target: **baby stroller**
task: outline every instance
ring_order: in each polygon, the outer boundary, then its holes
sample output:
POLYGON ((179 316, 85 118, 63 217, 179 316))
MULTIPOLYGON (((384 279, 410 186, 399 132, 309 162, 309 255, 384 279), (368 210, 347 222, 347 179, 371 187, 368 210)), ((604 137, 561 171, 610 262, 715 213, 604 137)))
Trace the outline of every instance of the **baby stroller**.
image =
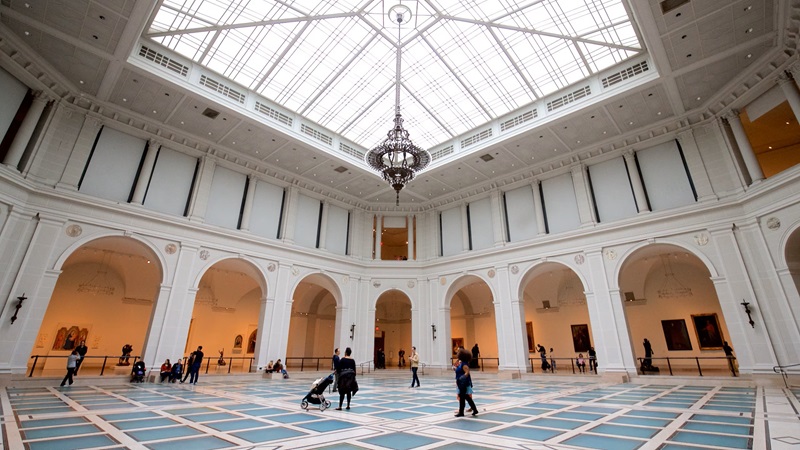
POLYGON ((309 404, 318 405, 321 412, 323 411, 331 406, 331 402, 326 400, 324 396, 325 391, 334 380, 334 374, 330 374, 315 381, 312 385, 311 389, 301 402, 301 408, 307 411, 309 404))
POLYGON ((146 367, 143 361, 137 361, 134 365, 131 374, 131 382, 143 383, 145 379, 146 367))

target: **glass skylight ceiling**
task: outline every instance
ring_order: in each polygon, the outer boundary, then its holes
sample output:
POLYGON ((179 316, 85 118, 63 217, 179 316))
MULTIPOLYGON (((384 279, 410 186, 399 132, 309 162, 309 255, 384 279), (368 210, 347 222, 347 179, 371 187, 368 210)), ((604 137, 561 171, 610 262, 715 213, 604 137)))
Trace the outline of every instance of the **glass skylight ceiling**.
POLYGON ((394 123, 395 57, 399 28, 387 15, 391 7, 401 3, 411 9, 413 17, 399 29, 399 38, 402 46, 401 111, 413 141, 424 149, 433 147, 644 51, 622 0, 406 0, 400 1, 312 0, 164 0, 145 36, 368 149, 380 142, 394 123))

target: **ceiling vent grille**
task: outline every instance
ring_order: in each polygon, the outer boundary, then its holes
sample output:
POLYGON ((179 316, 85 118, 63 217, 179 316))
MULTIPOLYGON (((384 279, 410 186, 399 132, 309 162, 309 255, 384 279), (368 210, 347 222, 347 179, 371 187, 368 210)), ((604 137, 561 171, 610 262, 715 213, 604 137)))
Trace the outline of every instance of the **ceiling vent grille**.
POLYGON ((215 119, 219 116, 220 112, 212 109, 210 108, 206 108, 202 113, 202 115, 207 117, 211 119, 215 119))
POLYGON ((665 14, 679 7, 689 3, 691 0, 665 0, 660 3, 662 14, 665 14))
POLYGON ((504 132, 512 128, 529 121, 538 118, 538 109, 532 109, 521 114, 513 118, 508 120, 501 123, 500 128, 501 132, 504 132))
POLYGON ((335 167, 334 171, 339 173, 343 173, 349 171, 347 170, 350 170, 343 166, 340 166, 336 168, 335 167))
POLYGON ((495 159, 495 158, 489 154, 485 154, 481 156, 479 158, 485 162, 493 161, 491 160, 495 159))
POLYGON ((291 128, 293 124, 293 119, 288 115, 278 111, 258 101, 256 101, 254 110, 268 117, 273 120, 283 124, 291 128))
POLYGON ((328 145, 332 145, 332 139, 330 136, 326 135, 315 129, 306 125, 307 124, 301 124, 301 132, 315 139, 328 145))
POLYGON ((479 142, 483 141, 492 137, 493 133, 491 128, 489 128, 471 136, 461 141, 461 147, 464 148, 475 144, 479 142))
POLYGON ((200 79, 200 85, 204 86, 223 95, 239 103, 244 103, 245 99, 245 95, 235 90, 228 86, 206 76, 202 75, 200 79))
POLYGON ((346 144, 340 142, 339 146, 340 152, 347 154, 356 158, 360 160, 364 160, 365 156, 365 152, 364 152, 346 144))
POLYGON ((447 146, 447 147, 431 152, 431 160, 433 161, 444 157, 453 153, 454 149, 452 145, 447 146))
POLYGON ((610 75, 602 79, 601 81, 604 88, 614 85, 648 71, 649 67, 646 61, 644 61, 637 64, 635 64, 616 73, 610 75))
POLYGON ((181 76, 186 77, 189 67, 176 61, 167 56, 145 46, 141 46, 139 53, 139 56, 171 71, 181 76))
POLYGON ((559 108, 563 107, 587 96, 591 95, 591 88, 587 85, 552 101, 547 103, 547 111, 551 112, 559 108))

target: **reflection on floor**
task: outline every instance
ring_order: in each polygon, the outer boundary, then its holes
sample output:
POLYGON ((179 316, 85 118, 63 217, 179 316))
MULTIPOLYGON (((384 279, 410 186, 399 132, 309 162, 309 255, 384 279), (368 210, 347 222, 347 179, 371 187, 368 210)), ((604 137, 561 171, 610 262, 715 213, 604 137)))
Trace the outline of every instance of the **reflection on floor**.
MULTIPOLYGON (((300 409, 300 402, 309 390, 311 379, 238 381, 234 378, 218 381, 201 381, 197 386, 152 384, 56 387, 16 387, 0 391, 6 449, 55 449, 122 448, 145 449, 294 448, 357 449, 479 449, 587 448, 598 449, 799 448, 800 428, 797 411, 800 389, 724 386, 609 384, 578 378, 571 382, 532 378, 520 380, 498 380, 494 375, 478 374, 475 378, 475 399, 481 411, 477 417, 453 418, 456 405, 452 378, 424 376, 421 388, 408 389, 409 378, 403 371, 390 374, 359 376, 360 389, 349 411, 300 409)), ((337 394, 328 394, 328 399, 338 404, 337 394)))

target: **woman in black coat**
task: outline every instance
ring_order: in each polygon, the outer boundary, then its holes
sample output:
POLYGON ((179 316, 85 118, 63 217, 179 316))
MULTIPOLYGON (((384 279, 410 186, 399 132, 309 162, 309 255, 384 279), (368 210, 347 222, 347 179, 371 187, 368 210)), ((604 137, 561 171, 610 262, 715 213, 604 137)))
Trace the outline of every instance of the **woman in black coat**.
POLYGON ((347 399, 347 404, 346 409, 349 410, 350 408, 351 397, 358 391, 358 385, 356 379, 356 364, 354 360, 351 356, 352 350, 348 347, 345 351, 344 357, 339 360, 339 368, 340 372, 339 377, 338 389, 340 397, 339 402, 339 407, 335 410, 342 410, 342 406, 345 396, 347 399))

